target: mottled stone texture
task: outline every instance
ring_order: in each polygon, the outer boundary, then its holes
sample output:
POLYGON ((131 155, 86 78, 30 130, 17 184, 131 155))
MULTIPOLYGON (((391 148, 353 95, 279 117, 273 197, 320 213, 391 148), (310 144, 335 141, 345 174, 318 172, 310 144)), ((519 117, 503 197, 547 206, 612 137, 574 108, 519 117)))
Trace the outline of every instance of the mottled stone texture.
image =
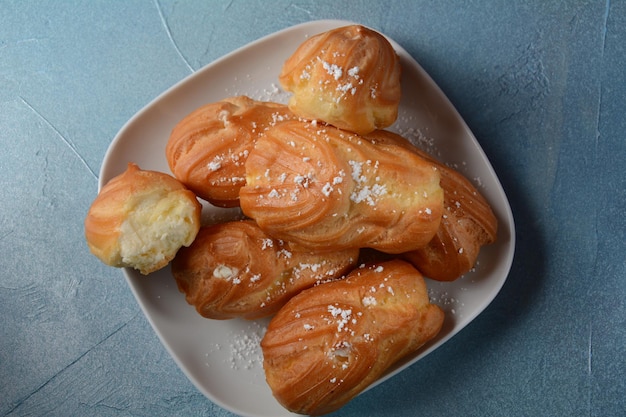
POLYGON ((482 1, 192 1, 148 0, 128 2, 93 1, 81 2, 4 1, 0 3, 0 173, 0 315, 0 416, 232 416, 199 393, 167 354, 131 294, 120 271, 102 266, 85 248, 82 222, 96 191, 101 160, 114 135, 131 116, 168 87, 211 61, 266 34, 310 19, 337 18, 359 22, 390 35, 418 60, 450 98, 479 140, 508 194, 516 221, 517 249, 513 268, 501 293, 480 317, 441 348, 396 377, 363 395, 335 414, 339 416, 626 416, 626 304, 626 117, 626 2, 482 1))

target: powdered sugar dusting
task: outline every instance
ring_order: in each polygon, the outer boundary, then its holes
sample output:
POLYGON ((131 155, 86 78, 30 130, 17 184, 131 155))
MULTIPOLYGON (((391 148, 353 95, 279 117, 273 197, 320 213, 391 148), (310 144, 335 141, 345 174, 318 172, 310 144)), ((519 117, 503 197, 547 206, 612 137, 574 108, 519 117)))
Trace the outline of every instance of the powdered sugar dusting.
POLYGON ((216 363, 214 359, 219 358, 219 362, 227 366, 234 371, 254 371, 260 374, 263 372, 263 357, 260 343, 267 329, 265 325, 258 321, 246 322, 246 326, 237 330, 230 331, 226 340, 210 344, 208 350, 205 354, 207 361, 205 362, 206 366, 211 366, 210 363, 216 363))
MULTIPOLYGON (((366 161, 362 162, 351 160, 348 163, 352 170, 352 178, 355 183, 355 187, 350 196, 351 201, 358 203, 364 202, 371 206, 375 205, 378 198, 387 194, 387 188, 385 184, 373 183, 375 184, 367 184, 368 180, 364 173, 366 169, 371 169, 375 173, 378 166, 378 162, 366 161)), ((377 180, 380 178, 376 177, 373 179, 377 180)))
POLYGON ((370 306, 375 306, 377 303, 377 301, 375 297, 371 296, 367 296, 363 298, 362 301, 363 306, 367 307, 370 306))
POLYGON ((350 321, 352 317, 352 309, 343 309, 337 306, 332 305, 328 305, 327 309, 330 314, 336 319, 337 327, 337 332, 347 331, 346 327, 350 321))
MULTIPOLYGON (((446 282, 437 282, 429 286, 428 293, 430 302, 437 305, 453 316, 460 318, 464 318, 464 313, 465 305, 463 301, 464 298, 452 292, 450 288, 445 286, 446 282)), ((464 292, 464 286, 459 288, 464 292)))
POLYGON ((219 170, 222 166, 223 156, 219 155, 216 155, 213 160, 209 162, 207 166, 209 170, 209 171, 213 172, 219 170))
POLYGON ((329 75, 331 75, 335 80, 339 80, 339 78, 341 78, 343 74, 343 69, 335 64, 332 64, 325 61, 321 61, 321 63, 323 67, 329 75))

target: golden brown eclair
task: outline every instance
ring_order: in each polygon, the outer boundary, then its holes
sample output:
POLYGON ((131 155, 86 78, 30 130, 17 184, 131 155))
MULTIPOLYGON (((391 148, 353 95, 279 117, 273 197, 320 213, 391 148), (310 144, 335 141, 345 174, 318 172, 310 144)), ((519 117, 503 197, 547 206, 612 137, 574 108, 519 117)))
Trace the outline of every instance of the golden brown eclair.
POLYGON ((317 119, 343 129, 363 134, 389 126, 396 121, 401 94, 400 78, 401 70, 399 59, 391 44, 384 36, 360 25, 351 25, 338 28, 313 36, 302 43, 296 51, 285 61, 278 80, 285 90, 293 93, 288 106, 297 115, 307 119, 317 119))
POLYGON ((260 318, 273 314, 292 296, 304 289, 325 281, 341 277, 357 264, 359 249, 329 252, 297 251, 288 243, 270 237, 259 229, 253 221, 243 220, 203 227, 191 246, 180 251, 172 263, 172 272, 180 290, 184 293, 189 304, 194 306, 199 314, 207 318, 222 319, 241 317, 248 319, 260 318))
POLYGON ((381 376, 396 362, 407 355, 416 351, 440 332, 445 315, 439 307, 429 302, 426 284, 420 273, 410 263, 400 260, 393 260, 360 268, 351 272, 346 279, 323 284, 304 291, 292 298, 272 319, 261 342, 266 379, 276 399, 289 411, 309 415, 318 415, 332 412, 343 406, 381 376))
POLYGON ((333 127, 298 121, 287 121, 273 127, 267 131, 263 138, 258 139, 246 162, 246 185, 240 189, 240 204, 244 214, 255 220, 264 231, 273 236, 312 249, 337 250, 351 247, 372 248, 388 253, 401 253, 425 246, 437 232, 443 210, 443 191, 439 184, 439 172, 432 163, 400 146, 373 144, 365 138, 333 127))
POLYGON ((180 121, 173 129, 166 146, 166 157, 170 168, 174 175, 201 198, 217 206, 224 207, 234 207, 238 206, 239 189, 245 182, 244 163, 257 138, 270 126, 294 116, 286 106, 277 103, 257 101, 245 96, 237 96, 201 106, 180 121))
POLYGON ((438 165, 441 176, 441 186, 444 191, 444 209, 440 227, 431 241, 422 248, 406 252, 401 256, 416 266, 423 274, 432 279, 443 281, 453 281, 472 269, 475 265, 481 247, 492 243, 496 240, 498 223, 491 207, 485 198, 467 178, 454 169, 440 162, 399 135, 391 132, 379 130, 368 135, 376 143, 394 143, 407 148, 438 165))
POLYGON ((172 176, 156 171, 142 170, 135 164, 129 163, 126 171, 108 182, 101 190, 89 209, 84 224, 86 241, 92 253, 107 265, 117 267, 131 267, 137 269, 143 274, 148 274, 164 267, 172 260, 180 247, 191 245, 200 227, 201 205, 194 194, 172 176))

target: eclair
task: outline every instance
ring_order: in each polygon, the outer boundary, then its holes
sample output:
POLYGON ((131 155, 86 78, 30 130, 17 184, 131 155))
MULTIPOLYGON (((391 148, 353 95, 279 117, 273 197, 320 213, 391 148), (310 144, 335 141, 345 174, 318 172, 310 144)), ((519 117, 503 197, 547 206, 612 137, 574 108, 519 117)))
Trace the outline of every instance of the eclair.
POLYGON ((387 253, 402 253, 425 246, 434 236, 439 226, 443 209, 443 191, 440 186, 440 173, 432 163, 414 153, 394 144, 376 146, 364 137, 329 126, 322 126, 301 121, 287 121, 271 128, 256 143, 245 164, 246 184, 240 190, 240 203, 243 213, 254 220, 269 235, 315 250, 339 250, 347 248, 371 248, 387 253))
POLYGON ((319 120, 343 129, 362 134, 390 126, 397 118, 401 92, 400 80, 401 70, 398 56, 389 41, 379 33, 360 25, 350 25, 331 30, 311 37, 302 43, 297 49, 285 62, 279 76, 279 81, 284 90, 293 93, 288 104, 290 109, 300 117, 319 120))
POLYGON ((444 193, 444 207, 440 226, 432 240, 426 246, 401 254, 403 258, 409 261, 428 277, 440 281, 454 281, 475 267, 481 247, 494 243, 497 237, 497 219, 489 203, 476 187, 463 175, 453 168, 442 163, 401 136, 393 132, 379 130, 367 135, 370 140, 381 145, 393 143, 404 147, 437 165, 441 178, 440 183, 444 193))
POLYGON ((126 171, 108 182, 101 190, 90 207, 84 222, 85 236, 90 251, 104 263, 114 267, 130 267, 138 270, 143 274, 148 274, 164 267, 173 259, 179 249, 192 243, 200 227, 201 205, 194 194, 171 175, 155 171, 142 170, 135 164, 129 163, 126 171))
POLYGON ((341 251, 323 251, 315 252, 298 250, 288 243, 268 236, 252 220, 241 220, 202 227, 191 247, 181 249, 172 263, 172 272, 180 291, 185 294, 187 302, 194 307, 201 316, 214 319, 226 319, 238 317, 249 319, 254 319, 272 315, 293 296, 302 290, 324 282, 340 278, 357 264, 359 249, 349 249, 341 251))
POLYGON ((201 106, 181 120, 172 130, 165 150, 168 164, 174 176, 201 198, 216 206, 223 207, 238 207, 239 189, 245 182, 244 163, 257 138, 262 135, 272 125, 294 117, 285 105, 271 102, 257 101, 245 96, 236 96, 201 106))
POLYGON ((337 410, 356 396, 405 356, 415 352, 440 333, 445 313, 437 306, 430 303, 425 282, 420 272, 407 262, 399 259, 377 264, 372 264, 353 270, 345 279, 323 284, 303 291, 294 297, 273 317, 261 342, 266 379, 275 397, 284 407, 293 412, 308 415, 321 415, 337 410))

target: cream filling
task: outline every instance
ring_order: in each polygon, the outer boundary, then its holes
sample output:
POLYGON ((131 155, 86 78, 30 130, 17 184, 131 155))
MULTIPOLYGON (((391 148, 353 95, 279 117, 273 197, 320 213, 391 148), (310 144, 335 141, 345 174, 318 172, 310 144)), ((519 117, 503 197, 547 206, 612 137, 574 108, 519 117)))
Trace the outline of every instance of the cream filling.
POLYGON ((143 197, 139 203, 132 209, 120 229, 120 255, 123 265, 135 268, 141 271, 150 269, 157 264, 170 261, 175 255, 181 246, 189 246, 195 237, 198 226, 194 224, 195 206, 185 200, 181 200, 180 196, 174 193, 165 197, 154 195, 143 197))

